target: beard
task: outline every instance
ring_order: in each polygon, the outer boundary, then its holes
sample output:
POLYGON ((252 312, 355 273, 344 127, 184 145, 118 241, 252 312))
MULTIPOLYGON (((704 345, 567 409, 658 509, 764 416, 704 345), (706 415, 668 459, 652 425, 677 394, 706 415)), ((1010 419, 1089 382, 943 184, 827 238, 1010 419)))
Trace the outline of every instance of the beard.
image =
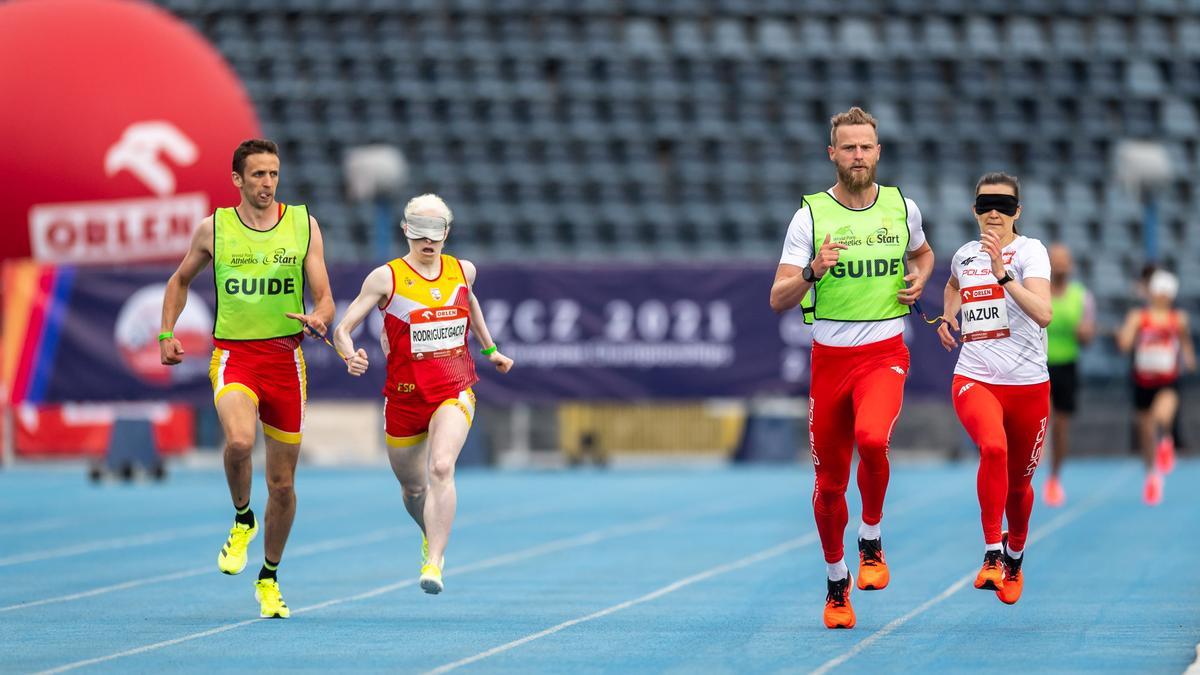
POLYGON ((867 189, 875 183, 876 175, 876 167, 871 166, 865 174, 857 174, 853 172, 851 167, 842 168, 838 166, 837 171, 839 180, 846 188, 852 192, 860 192, 867 189))

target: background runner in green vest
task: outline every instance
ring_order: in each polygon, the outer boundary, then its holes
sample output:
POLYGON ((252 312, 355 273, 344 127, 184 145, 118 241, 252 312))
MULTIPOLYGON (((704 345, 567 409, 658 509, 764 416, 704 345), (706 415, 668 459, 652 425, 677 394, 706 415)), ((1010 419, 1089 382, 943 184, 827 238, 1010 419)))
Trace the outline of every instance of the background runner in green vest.
POLYGON ((238 575, 246 566, 248 545, 258 532, 258 523, 249 506, 252 474, 251 457, 258 419, 262 422, 266 446, 267 505, 265 515, 264 563, 254 588, 262 617, 286 618, 291 614, 279 591, 276 573, 295 515, 294 475, 300 447, 306 391, 306 373, 300 344, 305 323, 323 335, 335 313, 324 257, 320 227, 303 206, 282 205, 275 200, 280 164, 276 143, 256 138, 240 144, 233 154, 232 181, 241 194, 240 202, 234 209, 221 209, 198 225, 186 256, 166 285, 159 342, 163 365, 178 365, 184 357, 183 345, 171 333, 186 303, 190 283, 212 261, 218 285, 218 302, 214 332, 215 348, 210 368, 216 408, 226 439, 223 462, 235 512, 234 524, 217 560, 220 572, 238 575), (309 288, 315 305, 312 314, 304 314, 303 289, 309 288))
POLYGON ((909 306, 918 300, 934 266, 934 255, 924 238, 918 206, 895 188, 875 183, 880 151, 874 118, 858 106, 832 117, 828 158, 836 166, 837 182, 829 191, 806 196, 790 225, 770 297, 771 307, 778 312, 794 309, 815 286, 813 341, 809 415, 810 442, 815 472, 814 513, 826 563, 828 593, 822 618, 827 628, 852 628, 856 620, 849 599, 852 581, 844 557, 843 535, 849 516, 845 497, 855 445, 860 459, 857 478, 862 501, 862 521, 858 531, 858 589, 882 590, 891 579, 883 553, 880 526, 890 469, 887 454, 892 429, 899 415, 910 357, 902 335, 909 306))
POLYGON ((1078 281, 1073 280, 1073 262, 1070 250, 1062 243, 1051 245, 1049 252, 1051 267, 1051 289, 1053 317, 1047 329, 1047 358, 1050 381, 1052 410, 1051 423, 1052 450, 1050 473, 1042 493, 1047 506, 1056 507, 1064 505, 1066 497, 1060 478, 1062 465, 1070 450, 1071 419, 1077 408, 1078 376, 1078 360, 1080 349, 1091 341, 1095 333, 1095 309, 1093 297, 1078 281))

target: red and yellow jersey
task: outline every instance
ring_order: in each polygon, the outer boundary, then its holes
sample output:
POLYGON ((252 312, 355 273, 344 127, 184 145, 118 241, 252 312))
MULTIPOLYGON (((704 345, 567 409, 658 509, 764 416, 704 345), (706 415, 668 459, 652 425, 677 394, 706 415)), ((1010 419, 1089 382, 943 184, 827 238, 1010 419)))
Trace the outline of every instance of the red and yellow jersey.
POLYGON ((389 261, 393 282, 393 293, 384 308, 384 342, 388 372, 384 393, 388 398, 414 396, 429 402, 438 403, 457 396, 478 381, 473 361, 467 348, 470 290, 461 263, 451 255, 441 255, 441 273, 434 279, 426 279, 401 258, 389 261))

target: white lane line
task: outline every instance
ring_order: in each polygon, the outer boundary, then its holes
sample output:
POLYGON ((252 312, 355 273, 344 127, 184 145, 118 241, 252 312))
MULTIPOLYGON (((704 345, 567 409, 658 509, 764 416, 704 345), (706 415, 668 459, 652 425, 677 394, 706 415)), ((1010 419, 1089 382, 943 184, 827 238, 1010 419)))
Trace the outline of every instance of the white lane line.
MULTIPOLYGON (((199 567, 155 576, 136 579, 69 594, 14 604, 0 607, 0 613, 45 605, 78 600, 118 591, 126 590, 151 584, 177 580, 214 573, 215 565, 199 567)), ((364 534, 330 539, 300 546, 286 552, 286 561, 332 551, 381 542, 411 531, 412 527, 392 527, 364 534)), ((512 520, 544 514, 558 509, 545 506, 518 510, 501 511, 474 518, 465 517, 455 527, 461 528, 512 520)))
POLYGON ((220 529, 211 524, 156 532, 126 537, 108 539, 15 555, 0 558, 0 567, 15 565, 57 558, 71 557, 99 551, 149 545, 204 534, 218 535, 220 529))
POLYGON ((773 558, 816 541, 818 537, 816 532, 788 541, 738 560, 720 565, 674 582, 637 598, 620 603, 587 615, 566 621, 545 630, 532 634, 454 662, 443 665, 426 672, 426 675, 436 675, 448 672, 510 650, 577 625, 607 616, 615 613, 659 598, 696 583, 773 558))
MULTIPOLYGON (((497 567, 558 551, 595 544, 608 539, 660 529, 673 522, 684 518, 687 512, 675 512, 624 525, 613 526, 570 537, 563 538, 525 549, 487 559, 452 569, 444 575, 448 577, 497 567)), ((164 641, 145 645, 103 656, 77 661, 39 672, 38 675, 49 675, 139 654, 214 635, 269 619, 250 619, 164 641)), ((314 611, 337 605, 373 597, 416 584, 418 580, 410 579, 379 587, 363 593, 329 600, 321 603, 293 610, 293 614, 314 611)), ((721 508, 708 507, 689 512, 693 516, 716 511, 729 510, 728 506, 721 508)))
MULTIPOLYGON (((586 616, 571 620, 542 631, 449 664, 445 664, 427 672, 426 675, 446 672, 522 645, 560 631, 566 628, 614 613, 635 605, 650 601, 691 584, 774 557, 817 540, 818 534, 814 532, 734 562, 725 564, 683 579, 636 599, 624 602, 586 616)), ((892 515, 905 513, 941 497, 952 490, 925 491, 919 497, 908 500, 891 509, 892 515)))
POLYGON ((1196 658, 1185 671, 1183 675, 1200 675, 1200 644, 1197 644, 1196 649, 1196 658))
POLYGON ((76 518, 59 517, 33 521, 6 524, 0 526, 0 535, 4 535, 21 534, 61 528, 76 524, 80 521, 76 518))
MULTIPOLYGON (((51 549, 46 549, 0 558, 0 567, 8 566, 51 559, 76 556, 94 552, 127 547, 145 546, 195 536, 217 536, 227 533, 226 527, 209 524, 183 528, 179 528, 123 537, 111 538, 51 549)), ((336 509, 323 511, 321 515, 323 519, 355 513, 349 506, 336 509)))
MULTIPOLYGON (((841 665, 912 619, 952 596, 973 580, 978 571, 973 569, 946 588, 942 592, 901 616, 893 620, 840 655, 827 661, 811 672, 811 675, 822 675, 841 665)), ((1118 487, 1128 483, 1127 475, 1132 471, 1128 470, 1120 472, 1119 479, 1113 480, 1110 485, 1086 501, 1063 513, 1032 533, 1027 541, 1027 545, 1035 543, 1067 525, 1101 503, 1107 500, 1118 487)))

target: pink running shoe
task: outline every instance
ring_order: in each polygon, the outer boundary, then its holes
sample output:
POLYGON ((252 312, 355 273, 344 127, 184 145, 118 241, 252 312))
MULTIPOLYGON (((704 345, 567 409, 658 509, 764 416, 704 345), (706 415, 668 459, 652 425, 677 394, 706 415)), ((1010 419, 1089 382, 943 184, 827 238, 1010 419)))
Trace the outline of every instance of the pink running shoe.
POLYGON ((1175 448, 1172 436, 1167 435, 1162 438, 1156 447, 1155 456, 1155 466, 1159 474, 1165 475, 1172 472, 1175 464, 1175 448))
POLYGON ((1163 479, 1160 473, 1152 472, 1147 475, 1144 487, 1143 498, 1145 503, 1149 506, 1156 506, 1161 503, 1163 496, 1163 479))
POLYGON ((1065 492, 1058 478, 1054 476, 1050 476, 1045 483, 1043 490, 1043 499, 1047 506, 1058 508, 1065 504, 1065 492))

